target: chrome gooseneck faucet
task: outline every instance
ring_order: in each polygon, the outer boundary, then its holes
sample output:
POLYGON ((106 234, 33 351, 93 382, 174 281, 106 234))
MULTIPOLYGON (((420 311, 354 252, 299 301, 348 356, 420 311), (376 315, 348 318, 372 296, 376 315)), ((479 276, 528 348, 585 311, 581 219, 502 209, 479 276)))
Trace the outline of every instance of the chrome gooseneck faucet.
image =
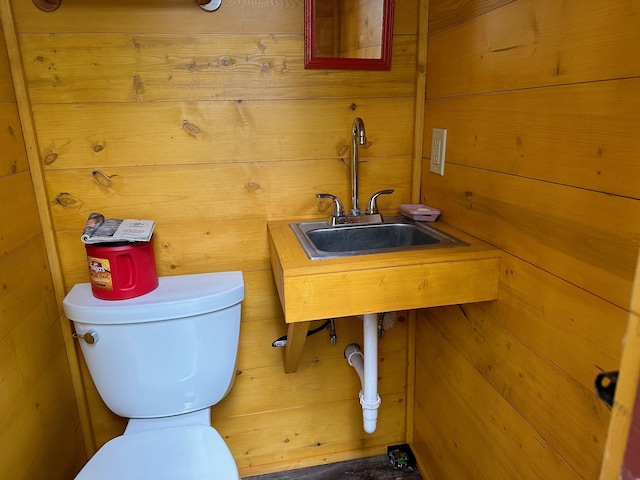
POLYGON ((356 117, 353 122, 352 127, 351 150, 351 167, 352 207, 349 215, 345 214, 345 210, 341 201, 334 195, 327 193, 318 193, 316 196, 321 199, 325 198, 333 201, 333 211, 327 223, 332 226, 353 224, 382 223, 383 219, 377 208, 377 199, 380 195, 393 193, 392 189, 381 190, 373 194, 368 202, 365 213, 361 214, 358 204, 358 145, 365 145, 367 140, 364 123, 360 117, 356 117))
POLYGON ((351 152, 351 173, 352 195, 352 204, 351 215, 356 216, 360 214, 360 210, 358 204, 358 145, 366 145, 366 133, 363 120, 359 117, 354 119, 352 127, 351 152))

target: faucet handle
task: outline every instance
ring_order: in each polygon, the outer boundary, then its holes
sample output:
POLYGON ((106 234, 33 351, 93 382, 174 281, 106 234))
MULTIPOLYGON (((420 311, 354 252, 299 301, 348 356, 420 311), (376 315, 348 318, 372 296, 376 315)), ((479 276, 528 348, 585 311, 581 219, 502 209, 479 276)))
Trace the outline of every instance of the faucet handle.
POLYGON ((373 194, 368 202, 366 210, 366 214, 370 215, 371 214, 378 214, 377 199, 379 195, 386 194, 391 194, 395 191, 392 189, 386 189, 377 192, 373 194))
POLYGON ((331 194, 325 193, 319 193, 315 196, 320 199, 325 198, 331 199, 333 202, 333 211, 332 216, 337 217, 344 216, 345 213, 343 205, 339 198, 331 194))

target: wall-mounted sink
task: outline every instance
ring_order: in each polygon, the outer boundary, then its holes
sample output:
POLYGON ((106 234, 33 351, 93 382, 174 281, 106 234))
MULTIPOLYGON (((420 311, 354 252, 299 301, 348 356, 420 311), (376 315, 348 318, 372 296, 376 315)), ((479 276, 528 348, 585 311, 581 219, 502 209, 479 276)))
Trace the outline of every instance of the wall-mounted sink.
POLYGON ((427 224, 410 220, 403 217, 386 217, 384 223, 328 226, 326 222, 321 221, 301 222, 294 222, 290 225, 307 256, 313 260, 371 254, 468 246, 468 244, 427 224))
MULTIPOLYGON (((393 224, 392 230, 404 232, 404 225, 413 225, 429 237, 413 233, 409 234, 410 246, 391 246, 387 243, 378 248, 370 248, 377 225, 351 225, 332 228, 322 221, 304 221, 292 224, 289 220, 272 221, 267 224, 271 266, 288 329, 284 360, 285 372, 295 372, 298 367, 310 322, 314 320, 369 314, 379 312, 397 311, 493 300, 498 296, 501 251, 443 222, 438 222, 438 228, 409 220, 388 217, 381 230, 393 224), (364 227, 364 233, 354 234, 365 238, 364 245, 350 239, 348 248, 365 248, 346 252, 324 252, 322 261, 312 259, 301 246, 303 241, 297 235, 307 238, 309 233, 320 230, 338 230, 346 232, 356 227, 364 227), (364 253, 385 253, 381 255, 368 255, 364 253), (416 245, 419 241, 427 242, 422 245, 416 245), (438 243, 431 243, 435 237, 438 243)), ((322 244, 323 248, 338 249, 336 245, 322 244)), ((333 235, 333 233, 318 233, 320 237, 333 235)), ((351 233, 338 233, 347 237, 351 233)))

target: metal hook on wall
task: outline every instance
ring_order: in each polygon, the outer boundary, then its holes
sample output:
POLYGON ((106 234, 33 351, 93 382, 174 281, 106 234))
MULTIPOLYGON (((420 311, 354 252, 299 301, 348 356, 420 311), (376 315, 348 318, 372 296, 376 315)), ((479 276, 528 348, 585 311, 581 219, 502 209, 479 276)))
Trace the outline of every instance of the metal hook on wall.
POLYGON ((206 11, 214 11, 218 9, 219 8, 221 4, 221 0, 196 0, 196 2, 200 7, 202 9, 206 11))
POLYGON ((50 12, 55 10, 60 7, 62 0, 33 0, 34 5, 41 10, 46 12, 50 12))
POLYGON ((610 407, 613 406, 619 371, 612 371, 610 372, 603 372, 597 375, 595 382, 595 387, 597 395, 610 407))

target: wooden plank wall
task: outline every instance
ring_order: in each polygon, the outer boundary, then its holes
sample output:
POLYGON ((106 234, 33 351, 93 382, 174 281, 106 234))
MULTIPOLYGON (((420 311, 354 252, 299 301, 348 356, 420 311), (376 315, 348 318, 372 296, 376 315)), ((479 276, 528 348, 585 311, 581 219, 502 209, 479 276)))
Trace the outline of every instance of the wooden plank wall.
POLYGON ((13 86, 4 37, 4 31, 0 30, 0 161, 0 291, 0 452, 0 468, 3 478, 26 479, 72 478, 85 460, 85 456, 79 418, 70 377, 59 320, 59 315, 46 254, 13 86))
POLYGON ((348 58, 380 58, 382 51, 382 37, 384 0, 348 0, 341 2, 340 15, 340 56, 348 58))
MULTIPOLYGON (((303 0, 276 2, 240 0, 224 3, 217 12, 204 13, 190 0, 129 1, 65 0, 61 8, 49 14, 36 10, 30 2, 13 1, 38 143, 66 286, 87 281, 85 254, 78 237, 88 213, 98 210, 110 217, 152 218, 157 222, 155 247, 159 275, 173 275, 242 269, 246 285, 237 379, 229 396, 213 409, 213 424, 227 441, 243 476, 385 452, 386 445, 405 441, 408 322, 400 322, 381 343, 380 389, 383 400, 376 434, 366 435, 362 427, 358 377, 342 357, 346 344, 361 341, 361 323, 356 319, 338 320, 338 345, 330 345, 326 331, 308 340, 298 374, 284 375, 281 349, 271 348, 271 342, 287 332, 268 262, 266 221, 328 215, 330 204, 318 202, 314 193, 325 191, 349 200, 348 160, 351 125, 355 116, 363 117, 369 139, 361 154, 361 191, 364 199, 378 189, 394 188, 397 193, 380 200, 382 211, 409 200, 413 162, 413 126, 418 0, 397 0, 392 70, 387 72, 305 70, 303 66, 303 0)), ((93 430, 99 446, 123 431, 124 422, 105 408, 84 369, 93 430)))
POLYGON ((618 369, 640 239, 640 133, 640 64, 633 60, 638 57, 640 8, 637 2, 527 0, 467 2, 460 0, 432 0, 430 4, 422 188, 422 201, 443 209, 442 219, 505 250, 498 301, 487 303, 434 309, 419 313, 416 344, 417 360, 414 444, 427 478, 440 480, 465 478, 482 479, 510 478, 597 479, 611 412, 593 393, 594 378, 600 371, 618 369), (428 173, 432 128, 448 128, 445 176, 428 173))

